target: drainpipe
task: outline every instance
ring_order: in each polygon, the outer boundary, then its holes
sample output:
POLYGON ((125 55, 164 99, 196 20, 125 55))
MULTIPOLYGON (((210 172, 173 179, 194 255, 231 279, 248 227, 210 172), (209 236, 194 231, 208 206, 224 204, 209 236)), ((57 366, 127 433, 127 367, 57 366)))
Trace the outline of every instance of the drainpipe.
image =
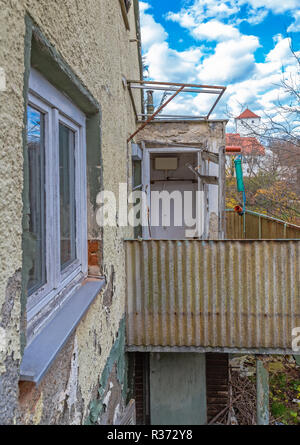
POLYGON ((268 371, 264 366, 264 362, 257 355, 256 360, 256 387, 257 403, 256 401, 257 416, 256 421, 257 425, 269 425, 269 375, 268 371))

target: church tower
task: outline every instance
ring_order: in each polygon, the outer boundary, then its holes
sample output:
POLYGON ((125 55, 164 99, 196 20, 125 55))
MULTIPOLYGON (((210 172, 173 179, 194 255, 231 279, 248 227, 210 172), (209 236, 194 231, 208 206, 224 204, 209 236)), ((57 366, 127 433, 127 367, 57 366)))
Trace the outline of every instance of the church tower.
POLYGON ((235 118, 236 132, 237 133, 241 135, 239 136, 251 136, 252 134, 252 130, 254 131, 259 129, 260 124, 261 120, 261 117, 257 115, 247 108, 247 109, 242 112, 239 116, 235 118))

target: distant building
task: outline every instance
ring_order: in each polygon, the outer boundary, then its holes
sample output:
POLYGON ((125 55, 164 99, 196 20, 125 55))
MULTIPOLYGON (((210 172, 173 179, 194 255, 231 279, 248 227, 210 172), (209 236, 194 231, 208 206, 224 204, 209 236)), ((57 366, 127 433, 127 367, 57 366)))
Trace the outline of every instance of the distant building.
POLYGON ((251 110, 247 108, 247 109, 243 111, 240 115, 235 118, 235 122, 236 132, 242 136, 249 136, 252 132, 253 130, 257 130, 260 125, 261 121, 261 117, 252 112, 251 110))
POLYGON ((244 159, 243 165, 243 169, 244 175, 250 175, 255 172, 257 172, 259 159, 260 156, 265 156, 265 147, 254 137, 244 137, 239 134, 231 133, 226 133, 226 154, 228 155, 226 161, 226 167, 227 171, 229 170, 231 175, 234 175, 234 166, 232 154, 235 157, 238 153, 242 155, 244 159))
POLYGON ((237 133, 226 133, 226 147, 239 147, 241 150, 241 154, 247 156, 251 155, 260 156, 265 154, 265 149, 263 145, 254 137, 244 137, 237 133))

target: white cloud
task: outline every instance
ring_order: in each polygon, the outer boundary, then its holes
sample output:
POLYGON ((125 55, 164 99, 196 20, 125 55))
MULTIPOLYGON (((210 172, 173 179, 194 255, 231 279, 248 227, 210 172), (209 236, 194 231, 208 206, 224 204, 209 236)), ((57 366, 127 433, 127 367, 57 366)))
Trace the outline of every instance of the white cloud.
POLYGON ((229 0, 225 1, 217 0, 194 0, 193 4, 186 8, 182 8, 178 13, 169 12, 167 16, 168 19, 178 22, 181 26, 186 27, 195 26, 200 23, 205 19, 213 18, 218 20, 227 18, 237 13, 238 13, 239 9, 237 4, 237 0, 229 0))
POLYGON ((261 8, 257 9, 249 8, 247 13, 247 17, 244 17, 246 18, 236 20, 236 22, 237 24, 243 22, 243 21, 247 22, 251 25, 256 25, 262 23, 268 14, 268 10, 261 8))
POLYGON ((233 39, 238 38, 240 35, 239 31, 231 25, 225 24, 217 20, 211 20, 201 24, 197 26, 192 29, 191 33, 196 39, 203 40, 221 41, 233 39))
POLYGON ((239 36, 239 30, 231 24, 223 23, 221 20, 229 17, 238 12, 238 8, 235 6, 236 0, 231 0, 226 2, 222 2, 218 0, 195 0, 193 4, 190 7, 181 9, 178 13, 169 12, 166 17, 167 19, 178 23, 184 28, 188 29, 193 37, 199 40, 221 41, 236 38, 239 36))
POLYGON ((153 79, 161 81, 165 81, 190 82, 195 81, 197 73, 197 68, 202 56, 202 52, 201 47, 192 48, 182 51, 178 51, 169 47, 167 40, 168 35, 162 26, 156 22, 150 11, 150 5, 144 2, 140 2, 141 14, 141 25, 142 43, 144 54, 145 62, 148 68, 148 75, 153 79))
POLYGON ((227 89, 223 102, 218 109, 219 114, 223 109, 225 112, 225 103, 233 116, 235 116, 241 112, 241 108, 247 106, 255 112, 261 115, 265 112, 270 115, 276 114, 276 106, 278 102, 284 103, 288 98, 287 94, 282 87, 281 83, 284 78, 288 78, 291 82, 291 76, 295 75, 297 68, 296 60, 289 51, 288 39, 284 39, 279 35, 274 39, 275 47, 266 55, 264 63, 255 63, 255 68, 250 78, 242 81, 230 84, 227 89), (282 57, 285 57, 283 65, 282 57))
POLYGON ((198 48, 192 48, 188 50, 180 52, 170 48, 167 42, 153 44, 145 56, 146 63, 149 67, 149 76, 154 79, 162 81, 169 81, 186 82, 186 83, 194 81, 197 73, 197 67, 201 59, 202 51, 198 48))
POLYGON ((285 63, 291 58, 290 43, 290 38, 283 38, 280 34, 276 36, 275 35, 274 40, 276 43, 275 47, 270 51, 266 57, 266 61, 271 62, 278 63, 281 65, 285 63))
POLYGON ((141 32, 143 49, 146 50, 154 44, 163 42, 167 39, 168 35, 161 24, 157 23, 154 19, 152 15, 146 12, 152 7, 147 3, 141 2, 139 3, 141 14, 140 13, 141 25, 141 32))
POLYGON ((183 27, 188 29, 196 27, 197 25, 196 21, 192 14, 188 11, 182 10, 181 11, 177 13, 169 12, 166 17, 167 19, 178 23, 183 27))
POLYGON ((242 80, 250 76, 255 67, 254 51, 260 46, 258 38, 254 36, 249 36, 243 35, 237 40, 231 40, 219 43, 216 47, 214 54, 205 59, 204 60, 199 70, 198 79, 202 82, 220 83, 220 82, 228 84, 228 83, 242 80))
POLYGON ((295 11, 293 14, 293 16, 295 20, 288 28, 287 31, 290 32, 300 32, 300 11, 295 11))
POLYGON ((263 22, 270 11, 275 14, 290 13, 295 17, 295 22, 288 27, 288 32, 296 32, 300 31, 300 23, 299 0, 229 0, 225 1, 221 0, 194 0, 189 6, 183 7, 178 13, 168 12, 167 18, 178 23, 183 27, 192 31, 193 29, 211 19, 218 20, 229 21, 227 24, 238 26, 242 22, 247 22, 252 25, 256 25, 263 22), (247 10, 246 16, 242 18, 237 16, 242 6, 246 6, 247 10))
POLYGON ((299 0, 239 0, 239 5, 246 4, 250 4, 253 8, 257 9, 263 7, 271 11, 276 14, 278 14, 295 9, 299 9, 299 0))
POLYGON ((140 1, 139 3, 139 7, 140 13, 142 13, 151 8, 150 4, 146 3, 147 2, 140 1))

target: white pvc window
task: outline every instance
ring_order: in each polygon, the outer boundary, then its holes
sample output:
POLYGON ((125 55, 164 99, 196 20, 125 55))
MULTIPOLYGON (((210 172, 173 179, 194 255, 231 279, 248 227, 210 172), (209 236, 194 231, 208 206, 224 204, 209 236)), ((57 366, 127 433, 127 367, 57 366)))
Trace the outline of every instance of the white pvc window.
POLYGON ((75 105, 39 74, 36 70, 32 69, 30 74, 27 116, 27 139, 29 198, 28 210, 29 242, 29 252, 24 252, 28 259, 27 266, 29 271, 27 312, 29 321, 67 288, 70 292, 72 283, 77 284, 87 273, 86 173, 86 147, 85 116, 75 105))

